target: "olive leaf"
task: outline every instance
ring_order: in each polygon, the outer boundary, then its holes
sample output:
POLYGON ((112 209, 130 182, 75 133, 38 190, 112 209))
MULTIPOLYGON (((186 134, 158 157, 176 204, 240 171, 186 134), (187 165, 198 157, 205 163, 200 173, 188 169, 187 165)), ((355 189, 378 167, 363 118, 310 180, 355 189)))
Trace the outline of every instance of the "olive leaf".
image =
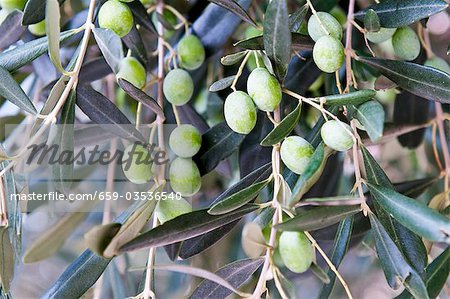
POLYGON ((141 61, 144 66, 148 63, 147 51, 145 47, 141 36, 139 32, 136 27, 133 26, 129 33, 126 36, 122 37, 122 41, 123 40, 125 44, 131 52, 132 56, 136 57, 141 61))
POLYGON ((389 28, 395 28, 409 25, 426 18, 441 11, 446 9, 448 5, 445 1, 441 0, 421 0, 423 1, 407 0, 398 1, 396 0, 386 0, 371 6, 354 14, 354 17, 362 21, 367 13, 372 9, 378 15, 381 26, 389 28))
POLYGON ((121 228, 121 223, 107 223, 109 224, 99 225, 95 226, 88 231, 84 236, 84 239, 88 248, 98 255, 103 256, 104 251, 121 228))
POLYGON ((10 13, 7 16, 0 25, 0 49, 6 48, 17 41, 26 29, 21 25, 21 22, 23 15, 22 11, 15 10, 10 13))
POLYGON ((300 118, 301 112, 301 103, 299 102, 294 110, 287 115, 261 142, 260 144, 263 146, 271 146, 278 143, 283 140, 286 136, 290 134, 297 124, 300 118))
POLYGON ((221 58, 221 63, 226 66, 234 65, 235 64, 242 60, 247 54, 249 52, 245 51, 241 51, 239 52, 227 55, 221 58))
POLYGON ((10 238, 10 233, 8 229, 4 227, 0 227, 0 261, 0 287, 7 293, 9 293, 12 280, 14 275, 14 271, 16 255, 12 240, 10 238))
MULTIPOLYGON (((291 32, 291 45, 292 49, 300 51, 305 50, 312 50, 314 43, 314 41, 308 36, 303 35, 295 32, 291 32)), ((259 36, 253 37, 248 39, 242 40, 235 43, 234 46, 238 46, 250 50, 264 50, 264 41, 263 34, 259 36)))
POLYGON ((246 135, 238 134, 231 130, 224 121, 208 130, 206 133, 202 135, 202 144, 200 150, 193 158, 197 165, 202 175, 210 172, 223 160, 230 156, 234 152, 236 151, 244 139, 246 135))
POLYGON ((372 9, 368 9, 364 17, 364 26, 367 31, 372 32, 378 32, 380 29, 380 20, 376 12, 372 9))
MULTIPOLYGON (((45 16, 46 8, 46 0, 28 0, 25 5, 23 18, 22 23, 24 25, 28 25, 35 24, 43 20, 44 20, 45 16)), ((66 0, 58 0, 60 6, 66 0)))
POLYGON ((363 90, 358 90, 347 93, 341 94, 330 95, 322 97, 323 99, 323 103, 326 105, 332 106, 355 105, 363 104, 371 99, 376 96, 376 91, 368 89, 361 89, 363 90))
MULTIPOLYGON (((9 71, 12 72, 27 64, 43 54, 48 50, 48 37, 42 37, 25 43, 7 51, 0 53, 0 66, 9 71)), ((60 42, 66 41, 68 39, 78 32, 77 30, 69 30, 61 33, 60 38, 60 42)))
POLYGON ((381 138, 383 134, 385 115, 383 107, 379 102, 372 100, 360 105, 356 108, 356 119, 363 125, 369 136, 372 142, 375 142, 381 138))
POLYGON ((289 62, 291 58, 291 35, 289 27, 288 12, 286 0, 279 0, 275 1, 270 1, 267 7, 264 19, 263 41, 265 50, 267 55, 273 63, 274 71, 280 82, 283 82, 286 75, 289 62))
MULTIPOLYGON (((223 278, 236 288, 238 288, 244 284, 258 269, 263 263, 265 259, 259 258, 257 259, 245 259, 236 261, 225 266, 216 271, 215 274, 223 278)), ((197 287, 191 295, 190 298, 194 299, 207 298, 227 298, 232 292, 228 289, 220 285, 209 280, 203 280, 197 287)))
POLYGON ((207 210, 199 210, 184 214, 177 217, 138 236, 120 248, 120 252, 126 252, 149 247, 157 247, 175 243, 204 234, 241 218, 245 215, 258 209, 258 206, 252 205, 246 205, 227 214, 219 215, 210 215, 207 210))
POLYGON ((137 24, 154 33, 157 33, 157 30, 148 15, 145 7, 142 3, 141 1, 129 1, 131 2, 127 2, 127 4, 130 9, 137 24))
POLYGON ((337 206, 322 206, 313 208, 307 211, 303 211, 296 216, 275 226, 276 229, 284 231, 312 231, 327 227, 337 223, 348 217, 353 215, 361 211, 360 205, 341 205, 337 206))
POLYGON ((272 179, 270 178, 265 180, 251 185, 229 196, 214 204, 208 211, 209 214, 214 215, 218 215, 225 214, 229 212, 233 211, 238 208, 241 207, 251 201, 260 193, 263 188, 267 186, 272 179))
POLYGON ((207 0, 222 7, 230 11, 236 15, 244 21, 255 27, 257 27, 257 25, 254 20, 253 20, 239 3, 233 0, 207 0))
POLYGON ((425 284, 420 276, 405 260, 402 254, 376 217, 370 213, 369 217, 375 241, 376 248, 380 263, 384 271, 387 280, 392 289, 396 289, 399 287, 399 283, 403 283, 408 290, 413 294, 415 298, 429 298, 426 289, 425 284))
POLYGON ((95 28, 92 30, 97 43, 104 57, 108 64, 115 73, 119 72, 120 63, 124 56, 123 49, 120 37, 115 33, 109 29, 95 28))
POLYGON ((309 6, 306 4, 299 9, 293 13, 289 16, 289 23, 290 31, 293 32, 297 32, 300 28, 301 26, 307 22, 306 18, 307 12, 308 14, 309 6))
POLYGON ((77 104, 82 111, 93 121, 98 124, 103 125, 105 129, 118 136, 134 142, 140 142, 145 143, 145 139, 141 134, 130 122, 122 112, 109 100, 104 96, 89 86, 78 86, 77 91, 77 104))
POLYGON ((62 66, 60 56, 60 10, 58 0, 46 0, 46 8, 45 29, 48 39, 49 55, 52 62, 55 67, 59 71, 63 74, 68 75, 68 74, 62 66))
POLYGON ((450 245, 450 220, 436 211, 417 201, 401 194, 392 189, 381 186, 368 183, 368 186, 375 200, 379 202, 382 208, 401 224, 417 234, 427 239, 438 242, 444 242, 450 245))
POLYGON ((401 87, 411 93, 427 99, 438 101, 442 103, 450 103, 450 75, 446 73, 433 68, 409 62, 362 57, 358 57, 357 60, 374 68, 401 87))
POLYGON ((325 270, 324 270, 319 266, 315 263, 312 263, 310 267, 310 268, 312 272, 322 283, 329 284, 330 282, 330 278, 326 272, 325 270))
POLYGON ((0 96, 4 97, 4 98, 20 108, 25 111, 34 115, 38 113, 37 112, 33 104, 23 90, 18 84, 7 70, 0 66, 0 96))
POLYGON ((215 82, 209 87, 209 91, 211 92, 215 92, 223 90, 231 86, 235 78, 235 75, 233 75, 221 79, 215 82))
POLYGON ((156 100, 151 97, 146 93, 140 89, 139 89, 125 79, 119 78, 118 83, 121 88, 130 96, 134 99, 140 102, 149 108, 162 119, 166 119, 164 113, 162 109, 156 101, 156 100))
MULTIPOLYGON (((354 220, 354 216, 350 216, 340 222, 339 226, 337 230, 334 242, 332 253, 330 259, 333 265, 338 268, 347 252, 351 238, 352 234, 354 220)), ((336 277, 335 273, 331 269, 326 273, 330 279, 329 283, 324 285, 317 299, 325 299, 329 298, 333 289, 335 283, 336 277)))

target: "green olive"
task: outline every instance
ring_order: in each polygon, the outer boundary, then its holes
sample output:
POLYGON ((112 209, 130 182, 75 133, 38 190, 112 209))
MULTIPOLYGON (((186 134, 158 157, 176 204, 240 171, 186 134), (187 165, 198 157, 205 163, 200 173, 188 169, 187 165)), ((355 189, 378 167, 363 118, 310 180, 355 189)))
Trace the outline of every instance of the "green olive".
POLYGON ((287 268, 293 272, 297 273, 301 273, 306 271, 311 265, 315 257, 315 253, 314 249, 312 245, 306 236, 303 232, 285 231, 281 234, 279 241, 279 251, 284 264, 287 268))
POLYGON ((192 208, 191 204, 187 201, 182 198, 179 200, 176 199, 172 200, 167 199, 165 200, 159 200, 155 212, 156 216, 161 223, 161 224, 165 222, 173 219, 179 216, 187 213, 192 212, 192 208))
POLYGON ((121 37, 123 37, 129 33, 134 25, 134 21, 133 16, 131 11, 127 5, 117 0, 107 0, 101 7, 98 14, 99 27, 109 29, 111 30, 121 37))
POLYGON ((284 140, 281 146, 280 152, 283 163, 292 171, 297 174, 302 174, 306 169, 310 160, 311 156, 313 155, 314 149, 310 143, 304 139, 298 136, 290 136, 284 140))
POLYGON ((5 11, 7 10, 11 11, 15 9, 22 10, 23 10, 24 7, 27 1, 28 0, 0 0, 0 7, 4 9, 5 11))
POLYGON ((376 95, 375 98, 382 103, 385 104, 393 103, 395 101, 397 93, 396 94, 395 88, 390 88, 392 89, 380 90, 376 91, 376 95))
POLYGON ((409 27, 402 27, 397 29, 395 33, 392 37, 392 43, 395 53, 397 57, 403 60, 414 60, 419 56, 421 48, 420 42, 418 37, 414 30, 409 27))
POLYGON ((196 164, 191 159, 178 157, 172 161, 170 166, 169 173, 170 183, 172 188, 175 192, 179 192, 183 196, 191 196, 195 194, 200 190, 201 184, 201 178, 199 170, 196 164))
POLYGON ((201 145, 202 137, 199 131, 193 126, 188 124, 184 124, 179 126, 172 131, 169 138, 169 143, 170 147, 175 154, 180 157, 187 158, 194 156, 200 149, 201 145))
POLYGON ((448 63, 443 59, 439 57, 435 56, 434 57, 427 60, 424 65, 429 66, 444 72, 448 74, 450 74, 450 67, 448 63))
POLYGON ((338 40, 332 37, 328 36, 322 36, 315 44, 313 50, 313 59, 319 69, 323 71, 323 72, 332 73, 338 70, 341 66, 344 60, 344 49, 342 43, 338 40))
POLYGON ((42 36, 46 35, 46 29, 45 20, 42 21, 38 23, 34 24, 28 26, 28 30, 31 31, 29 32, 36 36, 42 36))
MULTIPOLYGON (((341 40, 343 32, 342 27, 338 21, 330 14, 325 12, 318 12, 317 14, 322 24, 328 32, 330 36, 336 38, 334 39, 341 40)), ((308 22, 308 32, 310 36, 313 40, 317 42, 320 38, 328 35, 323 29, 316 16, 312 15, 308 22)))
POLYGON ((247 83, 247 90, 248 94, 252 99, 256 105, 260 110, 265 111, 271 112, 275 110, 279 105, 282 97, 282 93, 280 84, 276 78, 269 73, 267 69, 263 68, 255 68, 251 73, 248 78, 247 83))
POLYGON ((130 144, 124 151, 122 158, 122 168, 124 173, 128 180, 136 184, 144 184, 150 181, 154 174, 152 167, 152 160, 150 152, 141 145, 137 144, 130 144))
POLYGON ((345 151, 349 149, 353 146, 354 142, 352 137, 349 132, 353 132, 350 126, 342 122, 334 120, 330 120, 323 125, 321 129, 321 135, 323 140, 326 145, 333 149, 337 151, 345 151))
POLYGON ((126 80, 132 84, 136 87, 140 89, 145 86, 146 82, 146 70, 142 65, 136 58, 132 57, 127 57, 122 60, 120 64, 119 71, 116 75, 117 79, 121 78, 126 80))
POLYGON ((227 96, 224 106, 224 111, 225 119, 229 127, 234 131, 241 134, 248 134, 255 127, 257 118, 257 114, 255 106, 252 100, 249 95, 244 92, 240 91, 236 91, 227 96))
POLYGON ((199 38, 191 34, 189 34, 181 39, 177 47, 177 52, 180 59, 180 63, 183 68, 190 70, 195 70, 201 66, 205 59, 205 50, 199 38))
POLYGON ((375 32, 367 32, 366 35, 367 39, 372 42, 375 43, 381 43, 388 40, 393 36, 397 29, 398 28, 386 28, 382 27, 379 31, 375 32))
POLYGON ((193 94, 194 88, 194 84, 192 79, 190 75, 187 71, 180 69, 174 69, 169 72, 166 76, 164 80, 163 87, 163 91, 166 98, 169 102, 177 106, 185 105, 191 98, 193 94))

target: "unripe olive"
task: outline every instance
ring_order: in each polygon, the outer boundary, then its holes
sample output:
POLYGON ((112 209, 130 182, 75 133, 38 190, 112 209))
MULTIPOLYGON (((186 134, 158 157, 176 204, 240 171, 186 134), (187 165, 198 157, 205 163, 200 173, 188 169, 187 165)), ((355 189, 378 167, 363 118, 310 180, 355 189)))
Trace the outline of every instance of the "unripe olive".
POLYGON ((155 0, 140 0, 140 2, 144 5, 150 6, 151 5, 155 4, 155 0))
POLYGON ((226 98, 224 106, 224 111, 225 119, 229 127, 234 131, 241 134, 249 134, 256 124, 257 116, 256 109, 252 100, 249 95, 244 92, 240 91, 233 92, 226 98))
MULTIPOLYGON (((330 36, 336 38, 334 39, 341 40, 343 32, 342 27, 338 21, 330 14, 325 12, 318 12, 317 14, 322 24, 328 32, 330 36)), ((308 32, 310 36, 314 41, 318 41, 322 37, 328 35, 323 29, 316 16, 312 15, 308 22, 308 32)))
POLYGON ((183 105, 187 103, 191 98, 193 94, 194 88, 193 80, 188 72, 182 69, 174 69, 169 72, 166 76, 164 80, 163 87, 163 91, 166 98, 169 102, 177 106, 183 105))
POLYGON ((323 125, 321 129, 321 135, 323 140, 326 145, 333 149, 337 151, 345 151, 349 149, 353 146, 354 142, 352 137, 349 132, 353 132, 350 126, 342 122, 334 120, 330 120, 323 125))
POLYGON ((301 137, 297 136, 290 136, 284 140, 281 146, 280 152, 283 163, 292 171, 297 174, 302 174, 307 167, 311 156, 313 155, 314 149, 310 143, 301 137))
POLYGON ((382 27, 376 32, 370 32, 370 31, 366 33, 366 38, 370 41, 374 43, 381 43, 388 40, 393 36, 397 29, 398 28, 386 28, 382 27))
POLYGON ((153 175, 152 164, 152 160, 150 152, 141 145, 137 144, 130 144, 124 151, 122 159, 122 167, 124 174, 127 178, 127 179, 136 184, 142 184, 147 183, 151 179, 153 175))
POLYGON ((200 190, 201 184, 201 178, 199 170, 196 164, 191 159, 178 157, 172 161, 170 166, 169 173, 170 183, 172 188, 175 192, 179 192, 183 196, 191 196, 195 194, 200 190))
POLYGON ((172 131, 169 138, 169 143, 170 147, 175 154, 180 157, 187 158, 194 156, 200 149, 201 145, 202 137, 199 131, 193 126, 188 124, 184 124, 179 126, 172 131))
POLYGON ((45 20, 42 21, 28 26, 28 30, 31 31, 29 32, 36 36, 42 36, 46 35, 46 29, 45 20))
POLYGON ((192 207, 190 203, 182 198, 179 200, 176 199, 172 200, 167 199, 165 200, 159 200, 155 212, 157 217, 161 224, 165 222, 192 211, 192 207))
POLYGON ((450 74, 450 67, 448 63, 443 59, 439 57, 435 56, 432 58, 428 59, 425 63, 426 66, 429 66, 442 71, 446 73, 450 74))
POLYGON ((324 71, 322 72, 332 73, 338 70, 341 66, 344 60, 344 49, 342 43, 336 39, 330 36, 322 36, 315 44, 313 50, 313 57, 314 61, 320 70, 324 71))
POLYGON ((275 110, 279 105, 282 97, 282 93, 280 84, 276 78, 269 73, 267 69, 263 68, 257 68, 252 71, 248 78, 247 85, 247 90, 248 94, 252 99, 256 105, 260 110, 265 111, 271 112, 275 110))
POLYGON ((109 29, 111 30, 121 37, 127 35, 131 30, 134 24, 133 16, 131 11, 127 5, 117 0, 107 0, 101 7, 98 14, 99 27, 109 29))
POLYGON ((314 259, 315 253, 312 245, 306 236, 303 232, 298 232, 284 231, 281 235, 279 241, 279 251, 282 259, 286 267, 293 272, 297 273, 301 273, 307 271, 314 259))
POLYGON ((205 50, 199 38, 191 34, 182 38, 178 44, 177 51, 178 55, 180 59, 180 63, 183 68, 190 70, 195 70, 201 66, 205 59, 205 50))
POLYGON ((116 75, 117 79, 121 78, 126 80, 132 84, 136 87, 140 89, 145 86, 146 82, 146 70, 142 65, 136 58, 132 57, 125 57, 120 63, 119 71, 116 75))
POLYGON ((414 30, 409 27, 402 27, 397 29, 395 33, 392 37, 392 43, 396 56, 401 59, 406 60, 413 60, 419 56, 421 48, 420 42, 418 37, 414 30))
POLYGON ((379 101, 384 104, 389 104, 394 102, 397 94, 394 88, 390 88, 392 89, 380 90, 376 91, 376 95, 375 98, 379 101))
POLYGON ((15 10, 13 9, 23 10, 24 7, 27 1, 28 0, 0 0, 0 7, 5 10, 15 10))

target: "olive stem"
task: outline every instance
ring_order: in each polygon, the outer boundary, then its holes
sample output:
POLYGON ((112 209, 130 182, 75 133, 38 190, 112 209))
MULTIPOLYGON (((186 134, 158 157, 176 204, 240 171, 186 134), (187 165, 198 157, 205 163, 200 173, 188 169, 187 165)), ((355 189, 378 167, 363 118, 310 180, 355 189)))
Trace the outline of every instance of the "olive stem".
POLYGON ((258 54, 257 52, 259 51, 253 51, 254 56, 257 67, 258 68, 260 68, 259 60, 258 58, 258 54))
POLYGON ((180 118, 179 115, 177 108, 177 106, 173 104, 172 105, 172 106, 176 122, 177 126, 180 126, 181 124, 180 118))
POLYGON ((6 205, 6 199, 4 190, 3 177, 0 177, 0 194, 1 198, 0 205, 0 227, 7 227, 9 223, 8 218, 7 210, 6 205))
POLYGON ((236 87, 235 87, 239 78, 242 74, 244 68, 251 54, 251 51, 249 51, 244 58, 239 67, 238 72, 237 72, 233 81, 230 87, 233 91, 236 91, 236 87))
POLYGON ((349 5, 347 17, 346 39, 345 45, 346 65, 346 90, 348 91, 350 87, 352 84, 352 74, 351 63, 352 41, 352 31, 354 12, 355 0, 349 0, 349 5))
POLYGON ((338 271, 337 269, 331 261, 326 254, 311 235, 309 232, 305 231, 305 234, 312 244, 321 255, 326 262, 330 268, 335 274, 341 283, 347 294, 348 298, 353 299, 353 297, 347 284, 344 279, 338 271))
POLYGON ((326 34, 326 35, 330 35, 329 31, 326 28, 320 19, 317 13, 317 12, 312 4, 310 0, 307 0, 308 7, 309 6, 311 9, 312 13, 317 19, 319 24, 326 34))

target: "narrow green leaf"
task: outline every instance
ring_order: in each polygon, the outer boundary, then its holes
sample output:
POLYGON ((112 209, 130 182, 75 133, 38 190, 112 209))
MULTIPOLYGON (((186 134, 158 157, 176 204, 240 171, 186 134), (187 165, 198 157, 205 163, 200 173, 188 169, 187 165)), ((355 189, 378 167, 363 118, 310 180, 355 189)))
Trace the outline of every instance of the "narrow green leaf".
POLYGON ((219 80, 215 82, 209 87, 209 91, 211 92, 215 92, 223 90, 231 86, 235 78, 235 75, 232 75, 219 80))
POLYGON ((376 94, 376 91, 368 89, 362 89, 364 90, 359 90, 348 93, 331 95, 323 97, 325 105, 333 106, 354 105, 358 105, 366 102, 373 98, 376 94))
MULTIPOLYGON (((57 127, 57 133, 58 155, 60 155, 65 152, 70 153, 74 153, 74 127, 75 115, 76 93, 73 89, 71 91, 68 98, 61 112, 60 123, 57 127)), ((73 163, 57 163, 53 165, 53 173, 55 185, 57 190, 65 192, 69 191, 73 179, 74 165, 73 163)))
POLYGON ((25 29, 21 24, 23 13, 17 10, 13 10, 13 11, 9 13, 6 17, 0 24, 0 49, 4 49, 8 47, 17 41, 23 33, 25 29))
POLYGON ((4 227, 0 227, 0 283, 0 287, 7 293, 9 293, 12 280, 14 275, 15 257, 16 256, 15 249, 13 245, 12 241, 9 236, 10 236, 8 229, 4 227))
MULTIPOLYGON (((58 251, 72 233, 89 214, 85 212, 73 212, 66 215, 51 227, 45 231, 45 233, 39 236, 26 251, 23 257, 23 263, 34 263, 45 259, 51 256, 58 251)), ((82 205, 84 209, 86 206, 82 205)))
MULTIPOLYGON (((216 271, 215 274, 221 277, 227 281, 236 288, 238 288, 244 284, 258 269, 263 263, 264 259, 261 258, 257 259, 245 259, 236 261, 225 266, 216 271)), ((226 288, 220 285, 209 280, 204 280, 199 284, 190 297, 190 298, 194 299, 207 298, 225 298, 229 296, 232 292, 226 288)))
MULTIPOLYGON (((28 0, 26 3, 24 10, 24 14, 22 22, 23 25, 28 25, 35 24, 43 20, 44 20, 45 16, 46 4, 46 0, 28 0)), ((59 4, 61 4, 66 0, 58 0, 59 4)))
POLYGON ((303 24, 307 21, 306 16, 310 7, 306 4, 299 9, 293 13, 289 16, 289 23, 290 31, 293 32, 297 32, 302 25, 303 24))
POLYGON ((55 67, 63 74, 67 75, 67 73, 62 66, 60 56, 60 11, 59 4, 57 0, 47 0, 46 5, 46 11, 45 28, 48 39, 49 55, 52 62, 55 67))
POLYGON ((37 112, 34 106, 28 97, 17 82, 14 79, 9 72, 0 66, 0 96, 4 97, 4 98, 20 108, 25 111, 34 115, 38 113, 37 112))
POLYGON ((227 213, 233 211, 238 208, 246 204, 255 198, 260 192, 271 180, 271 178, 254 184, 227 197, 213 205, 208 211, 209 214, 214 215, 219 215, 227 213))
MULTIPOLYGON (((11 72, 12 72, 29 63, 45 53, 48 49, 48 37, 46 36, 26 43, 4 52, 0 53, 0 66, 11 72)), ((60 38, 60 42, 64 42, 78 32, 80 32, 76 30, 69 30, 61 33, 60 38)))
POLYGON ((299 177, 292 190, 292 197, 289 201, 289 204, 292 206, 300 200, 307 191, 315 184, 322 174, 329 156, 332 154, 333 150, 325 146, 322 141, 322 143, 318 145, 313 154, 304 173, 299 177))
POLYGON ((97 43, 104 57, 108 64, 115 73, 119 72, 120 63, 124 56, 121 38, 117 34, 112 31, 108 29, 98 28, 94 28, 93 33, 97 43))
POLYGON ((250 24, 255 27, 257 27, 257 25, 255 22, 241 6, 236 1, 232 0, 207 0, 222 7, 230 11, 236 15, 244 21, 250 24))
POLYGON ((450 75, 446 73, 430 67, 409 62, 362 57, 358 57, 357 60, 374 68, 399 86, 413 94, 417 95, 426 99, 438 101, 442 103, 450 103, 450 75))
POLYGON ((441 11, 446 9, 448 5, 444 0, 424 0, 420 1, 412 0, 404 0, 400 1, 396 0, 386 0, 371 6, 361 11, 357 12, 354 17, 362 21, 369 10, 372 10, 376 12, 379 18, 382 27, 395 28, 409 25, 426 18, 441 11))
POLYGON ((385 187, 368 183, 368 186, 375 200, 379 201, 380 204, 384 210, 400 223, 414 232, 423 237, 432 241, 450 243, 450 219, 447 218, 434 210, 419 202, 403 195, 390 188, 385 187))
MULTIPOLYGON (((426 271, 426 275, 427 277, 426 282, 428 294, 430 298, 437 298, 445 285, 449 276, 450 272, 450 247, 447 247, 439 256, 434 259, 432 263, 427 266, 426 271)), ((413 298, 409 292, 406 290, 396 297, 396 299, 411 299, 413 298)))
POLYGON ((301 112, 301 103, 299 102, 295 109, 284 118, 260 143, 263 146, 271 146, 278 143, 284 139, 294 129, 300 118, 301 112))
MULTIPOLYGON (((345 219, 340 223, 336 233, 332 254, 330 258, 333 265, 338 269, 344 257, 347 252, 351 238, 353 227, 354 219, 353 215, 345 219)), ((328 270, 328 275, 330 278, 330 283, 323 286, 321 293, 319 295, 318 299, 325 299, 329 298, 331 294, 335 284, 336 276, 332 270, 328 270)))
POLYGON ((371 100, 357 107, 356 117, 359 122, 363 125, 367 132, 372 142, 375 142, 381 138, 383 134, 385 115, 383 107, 380 103, 374 100, 371 100))
POLYGON ((376 217, 370 213, 369 216, 372 229, 375 240, 376 249, 379 261, 384 271, 387 280, 392 289, 397 289, 402 282, 408 290, 417 298, 425 299, 429 298, 427 292, 424 282, 419 275, 405 260, 402 254, 376 217))
MULTIPOLYGON (((305 50, 312 50, 314 45, 314 41, 308 36, 303 35, 295 32, 291 32, 291 45, 292 49, 300 51, 305 50)), ((264 41, 263 34, 259 36, 253 37, 248 39, 242 40, 234 44, 234 46, 238 46, 250 50, 264 50, 264 41)))
POLYGON ((84 236, 85 242, 88 248, 98 255, 103 256, 104 251, 111 241, 121 228, 121 223, 107 223, 109 224, 99 225, 95 226, 88 231, 84 236))
POLYGON ((322 283, 329 284, 330 282, 330 278, 325 270, 324 270, 316 264, 314 263, 312 263, 310 268, 313 273, 322 283))
POLYGON ((289 18, 286 0, 279 0, 275 1, 270 1, 266 10, 264 18, 263 42, 266 53, 273 63, 274 71, 280 82, 284 81, 289 63, 291 58, 291 35, 289 27, 289 18))
POLYGON ((337 223, 344 219, 361 211, 361 205, 343 205, 341 206, 324 206, 316 207, 306 211, 303 211, 297 215, 293 218, 279 224, 275 228, 279 230, 288 231, 312 231, 327 227, 337 223))
POLYGON ((380 29, 380 20, 376 12, 372 9, 368 9, 364 17, 364 26, 367 31, 372 32, 378 32, 380 29))
POLYGON ((126 252, 149 247, 158 247, 178 242, 204 234, 241 218, 245 215, 258 209, 258 206, 252 205, 246 205, 225 215, 209 215, 207 209, 195 211, 181 215, 158 226, 153 229, 142 234, 130 241, 120 248, 120 252, 126 252))
POLYGON ((225 65, 226 66, 230 66, 235 64, 242 60, 247 54, 249 52, 245 51, 241 51, 239 52, 227 55, 221 58, 221 64, 225 65))

